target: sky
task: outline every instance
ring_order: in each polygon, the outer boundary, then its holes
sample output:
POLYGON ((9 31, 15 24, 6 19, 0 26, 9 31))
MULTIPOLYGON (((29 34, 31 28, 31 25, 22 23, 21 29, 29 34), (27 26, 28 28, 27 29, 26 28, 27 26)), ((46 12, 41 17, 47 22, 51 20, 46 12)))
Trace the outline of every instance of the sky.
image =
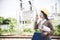
MULTIPOLYGON (((0 16, 7 17, 11 17, 16 18, 17 14, 21 13, 20 12, 20 1, 18 0, 0 0, 0 16)), ((57 13, 60 13, 60 0, 32 0, 34 1, 31 0, 32 2, 33 7, 36 9, 37 9, 38 12, 43 9, 46 8, 49 12, 50 13, 54 13, 55 11, 55 5, 57 2, 57 13), (52 8, 53 6, 53 10, 52 8)), ((29 5, 28 1, 30 0, 23 0, 23 8, 24 6, 26 11, 27 9, 28 11, 29 5)))

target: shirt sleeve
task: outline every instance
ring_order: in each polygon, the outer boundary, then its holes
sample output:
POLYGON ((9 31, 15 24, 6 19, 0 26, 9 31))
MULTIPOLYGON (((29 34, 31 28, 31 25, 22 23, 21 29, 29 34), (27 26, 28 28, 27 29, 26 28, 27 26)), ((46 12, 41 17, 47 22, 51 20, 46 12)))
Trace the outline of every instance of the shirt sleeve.
POLYGON ((54 30, 53 26, 49 21, 48 23, 48 27, 53 31, 54 30))
POLYGON ((37 22, 35 22, 34 27, 34 29, 38 29, 38 25, 37 22))

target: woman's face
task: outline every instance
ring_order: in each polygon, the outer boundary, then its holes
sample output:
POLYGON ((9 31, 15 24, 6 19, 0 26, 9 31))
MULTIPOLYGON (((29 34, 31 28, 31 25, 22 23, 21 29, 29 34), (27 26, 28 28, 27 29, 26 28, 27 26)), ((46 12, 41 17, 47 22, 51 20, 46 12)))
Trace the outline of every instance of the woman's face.
POLYGON ((40 18, 44 19, 43 13, 40 13, 40 18))

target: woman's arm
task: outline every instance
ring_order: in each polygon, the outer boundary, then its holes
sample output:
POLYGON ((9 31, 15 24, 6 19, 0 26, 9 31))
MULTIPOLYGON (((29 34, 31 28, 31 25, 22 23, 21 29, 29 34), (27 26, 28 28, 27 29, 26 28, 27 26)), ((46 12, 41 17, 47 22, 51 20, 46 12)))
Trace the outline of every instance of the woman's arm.
POLYGON ((50 32, 51 36, 54 32, 54 29, 52 24, 49 22, 48 21, 48 26, 51 30, 51 34, 50 32))
POLYGON ((49 22, 48 23, 48 27, 53 31, 54 31, 53 25, 49 22))
POLYGON ((47 21, 46 26, 47 27, 50 28, 50 32, 47 28, 46 29, 45 28, 42 34, 46 36, 48 35, 52 35, 54 31, 54 29, 51 23, 47 21), (45 30, 47 29, 47 31, 45 30))
POLYGON ((38 25, 36 21, 34 24, 34 29, 38 29, 38 25))
POLYGON ((38 29, 38 24, 37 23, 38 19, 38 15, 37 14, 35 18, 34 29, 38 29))

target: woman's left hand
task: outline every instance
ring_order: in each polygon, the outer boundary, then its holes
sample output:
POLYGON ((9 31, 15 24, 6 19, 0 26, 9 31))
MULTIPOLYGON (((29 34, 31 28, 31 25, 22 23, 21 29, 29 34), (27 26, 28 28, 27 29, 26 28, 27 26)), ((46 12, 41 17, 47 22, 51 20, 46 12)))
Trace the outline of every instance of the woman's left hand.
POLYGON ((46 36, 48 35, 48 32, 43 32, 42 34, 46 36))

